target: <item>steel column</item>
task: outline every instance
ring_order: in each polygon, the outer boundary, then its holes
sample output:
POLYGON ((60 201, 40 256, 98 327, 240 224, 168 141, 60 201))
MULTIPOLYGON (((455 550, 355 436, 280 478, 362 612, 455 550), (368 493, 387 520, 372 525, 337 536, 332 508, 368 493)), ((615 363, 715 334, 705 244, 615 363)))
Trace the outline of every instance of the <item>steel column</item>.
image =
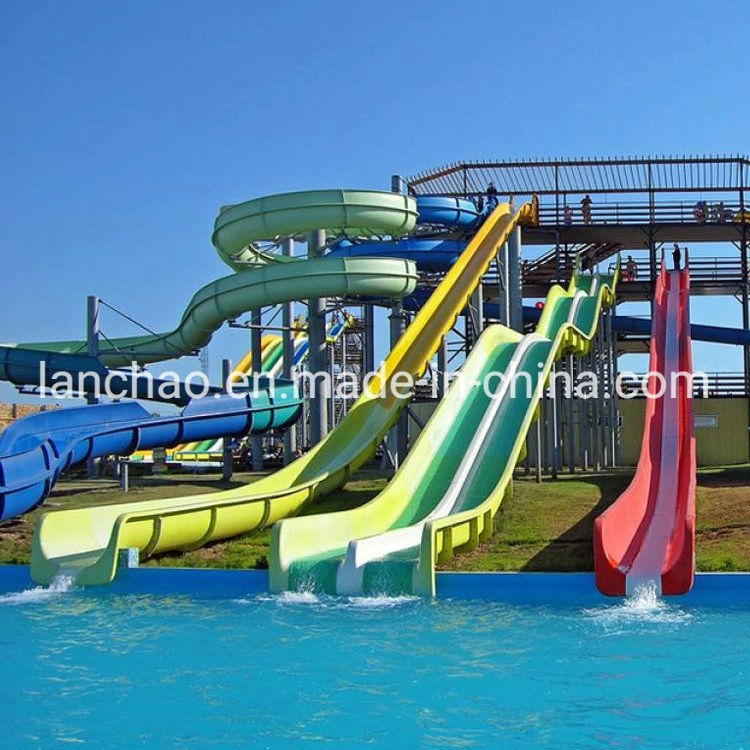
MULTIPOLYGON (((323 383, 320 378, 316 376, 327 371, 326 342, 326 298, 310 298, 309 303, 309 365, 313 378, 313 384, 310 395, 310 445, 314 446, 324 437, 327 431, 327 394, 323 383)), ((325 231, 317 230, 309 233, 308 244, 308 257, 316 257, 321 256, 325 247, 325 231)))
MULTIPOLYGON (((223 481, 229 481, 232 479, 233 471, 232 451, 230 445, 230 437, 224 436, 222 440, 222 477, 223 481)), ((228 359, 222 359, 222 382, 226 390, 229 383, 232 371, 231 361, 228 359)))
POLYGON ((523 332, 523 299, 521 269, 521 227, 516 227, 509 236, 506 248, 507 253, 506 260, 508 286, 508 325, 516 331, 523 332))
MULTIPOLYGON (((100 304, 97 296, 91 295, 87 297, 86 318, 86 331, 87 353, 89 357, 98 357, 99 353, 99 336, 100 332, 99 319, 100 304)), ((86 463, 87 467, 87 477, 90 479, 98 477, 98 459, 93 458, 89 458, 86 463)), ((97 404, 99 400, 94 393, 88 392, 85 395, 86 403, 90 405, 97 404)))
MULTIPOLYGON (((291 329, 294 319, 294 302, 290 302, 282 306, 282 326, 284 330, 282 334, 283 348, 282 375, 283 379, 292 379, 294 366, 295 340, 294 333, 291 329)), ((284 451, 284 463, 288 464, 294 459, 296 451, 296 425, 291 425, 284 433, 283 439, 284 451)), ((282 255, 290 258, 293 254, 294 239, 286 237, 282 242, 282 255)))
MULTIPOLYGON (((252 371, 253 375, 262 373, 262 310, 259 308, 251 311, 251 343, 252 371)), ((252 454, 252 467, 254 471, 261 471, 263 468, 263 441, 261 436, 257 435, 253 435, 250 439, 250 443, 252 454)), ((255 383, 255 378, 252 386, 254 391, 255 383)))
MULTIPOLYGON (((405 459, 408 448, 408 413, 403 409, 395 425, 391 430, 388 437, 389 448, 397 468, 405 459)), ((398 300, 392 304, 389 317, 390 325, 390 347, 392 351, 405 331, 405 319, 402 302, 398 300)))

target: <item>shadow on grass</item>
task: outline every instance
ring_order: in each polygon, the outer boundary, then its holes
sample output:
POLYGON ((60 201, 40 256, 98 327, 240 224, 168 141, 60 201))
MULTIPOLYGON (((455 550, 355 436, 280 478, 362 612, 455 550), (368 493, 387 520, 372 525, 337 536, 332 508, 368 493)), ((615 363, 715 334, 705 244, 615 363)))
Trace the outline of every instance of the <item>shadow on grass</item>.
POLYGON ((716 488, 723 487, 750 487, 750 465, 738 465, 699 470, 697 479, 700 486, 716 488))
MULTIPOLYGON (((565 531, 529 559, 521 569, 527 572, 572 571, 593 571, 593 521, 606 510, 623 492, 631 480, 632 473, 622 474, 598 475, 578 474, 573 477, 577 481, 595 485, 599 493, 599 499, 589 511, 565 531)), ((554 481, 550 481, 550 486, 554 486, 554 481)))
MULTIPOLYGON (((578 474, 574 479, 595 485, 599 493, 599 500, 591 509, 564 532, 528 560, 522 569, 526 571, 593 571, 593 526, 595 519, 605 511, 626 489, 632 477, 632 471, 619 474, 594 475, 578 474)), ((724 487, 729 488, 750 486, 750 465, 711 468, 698 471, 697 482, 700 487, 720 488, 724 487)), ((554 486, 554 482, 550 482, 550 486, 554 486)))

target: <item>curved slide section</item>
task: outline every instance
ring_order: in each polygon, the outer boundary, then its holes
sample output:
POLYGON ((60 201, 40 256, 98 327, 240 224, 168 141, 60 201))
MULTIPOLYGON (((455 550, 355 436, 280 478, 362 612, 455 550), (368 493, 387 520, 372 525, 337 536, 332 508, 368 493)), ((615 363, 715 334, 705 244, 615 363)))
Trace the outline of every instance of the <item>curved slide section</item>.
MULTIPOLYGON (((177 327, 166 333, 100 341, 99 360, 107 367, 129 366, 133 360, 143 364, 161 361, 185 355, 203 347, 209 342, 213 334, 226 320, 235 318, 251 309, 315 297, 378 298, 399 298, 414 291, 417 279, 415 265, 410 261, 386 258, 318 258, 307 260, 293 260, 294 270, 282 265, 262 267, 218 279, 199 290, 190 301, 177 327)), ((81 341, 6 344, 5 368, 15 365, 12 348, 20 347, 26 350, 78 354, 86 352, 86 343, 81 341)))
POLYGON ((650 378, 641 453, 633 481, 620 498, 594 522, 594 554, 597 586, 602 593, 615 596, 629 595, 642 585, 655 585, 658 594, 683 594, 691 589, 694 577, 696 452, 693 419, 692 386, 684 376, 676 380, 678 387, 672 390, 673 376, 678 372, 692 374, 692 363, 689 312, 689 271, 665 271, 664 264, 657 284, 651 342, 649 371, 658 373, 666 380, 666 390, 659 396, 657 378, 650 378))
POLYGON ((302 192, 277 194, 223 207, 216 220, 212 239, 221 260, 238 272, 249 266, 296 263, 296 259, 263 252, 253 243, 322 229, 330 234, 354 237, 389 235, 395 237, 406 235, 415 227, 418 213, 415 200, 411 197, 391 192, 344 190, 317 190, 302 192))
POLYGON ((333 246, 326 257, 390 257, 414 261, 420 270, 440 272, 449 270, 466 247, 466 241, 449 239, 407 238, 388 242, 354 242, 347 240, 343 240, 333 246))
POLYGON ((84 406, 39 413, 14 422, 0 436, 0 522, 37 507, 49 493, 62 472, 71 465, 90 458, 113 454, 122 455, 136 450, 172 445, 198 437, 215 439, 220 436, 241 436, 248 432, 259 433, 289 425, 298 419, 302 406, 292 382, 274 385, 273 390, 262 390, 237 398, 226 394, 215 398, 198 399, 190 403, 179 416, 154 417, 137 402, 84 406))
POLYGON ((433 225, 441 227, 467 229, 472 229, 476 227, 482 215, 472 201, 464 198, 441 196, 418 196, 416 200, 417 212, 417 225, 433 225))
POLYGON ((369 503, 349 511, 285 520, 273 528, 270 582, 274 590, 305 588, 345 594, 378 593, 403 593, 434 594, 434 568, 437 557, 448 558, 457 547, 471 548, 491 533, 493 516, 510 488, 513 469, 523 453, 526 433, 535 415, 542 386, 556 358, 571 352, 583 353, 589 346, 602 305, 612 303, 615 277, 576 277, 567 291, 557 286, 551 291, 537 333, 523 336, 503 326, 491 326, 482 334, 460 373, 387 488, 369 503))
POLYGON ((234 536, 272 523, 297 511, 305 502, 342 486, 349 475, 371 457, 409 399, 398 397, 391 386, 395 375, 403 373, 420 376, 502 245, 519 222, 537 223, 538 209, 536 199, 512 214, 507 204, 501 204, 482 225, 458 261, 446 275, 381 366, 379 372, 339 425, 307 454, 268 477, 246 487, 200 496, 121 504, 44 514, 37 527, 32 550, 32 578, 39 583, 49 583, 59 571, 75 566, 81 584, 106 583, 115 576, 118 549, 134 546, 152 553, 234 536))

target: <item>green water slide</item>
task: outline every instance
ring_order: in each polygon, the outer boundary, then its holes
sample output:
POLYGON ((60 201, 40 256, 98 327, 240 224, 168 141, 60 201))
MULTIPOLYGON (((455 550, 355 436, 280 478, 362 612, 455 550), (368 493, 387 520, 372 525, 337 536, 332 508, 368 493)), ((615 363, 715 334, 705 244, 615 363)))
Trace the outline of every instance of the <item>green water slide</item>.
MULTIPOLYGON (((101 340, 99 344, 99 359, 108 367, 129 366, 132 360, 144 364, 180 357, 202 348, 223 323, 255 308, 315 297, 355 297, 399 298, 413 291, 417 278, 415 265, 410 261, 382 258, 318 258, 312 259, 282 258, 259 249, 257 243, 322 228, 333 235, 361 236, 380 235, 401 236, 414 228, 417 216, 416 201, 408 196, 376 191, 320 190, 273 195, 224 208, 216 219, 213 240, 221 259, 237 272, 206 285, 193 296, 177 326, 169 332, 101 340)), ((86 341, 75 340, 2 345, 61 353, 86 353, 86 341)))
MULTIPOLYGON (((342 422, 306 455, 258 482, 228 491, 197 496, 132 502, 47 513, 39 519, 32 546, 32 578, 38 583, 49 583, 59 572, 70 572, 82 584, 107 583, 115 576, 119 550, 133 546, 146 555, 169 550, 194 547, 267 526, 298 511, 304 503, 342 486, 356 469, 370 458, 410 397, 397 394, 389 385, 402 373, 420 376, 513 229, 521 223, 538 223, 538 205, 535 199, 513 212, 508 204, 501 204, 483 224, 420 311, 342 422)), ((238 263, 238 254, 248 260, 243 248, 248 239, 236 236, 237 226, 232 229, 231 242, 225 246, 221 229, 232 216, 242 217, 242 212, 228 209, 219 216, 214 237, 222 254, 238 263)), ((251 222, 252 233, 260 232, 251 222)), ((372 227, 372 218, 364 226, 372 227)))
POLYGON ((611 304, 616 275, 601 277, 575 277, 567 290, 557 286, 551 290, 536 332, 525 337, 503 326, 491 326, 482 334, 453 385, 420 435, 407 458, 385 490, 367 504, 353 510, 285 520, 273 527, 270 582, 273 590, 306 589, 345 594, 378 593, 414 593, 431 596, 435 591, 435 562, 449 558, 456 549, 471 549, 491 534, 493 518, 504 497, 510 493, 513 468, 523 456, 527 431, 537 414, 540 392, 556 359, 567 354, 584 354, 590 346, 602 306, 611 304))

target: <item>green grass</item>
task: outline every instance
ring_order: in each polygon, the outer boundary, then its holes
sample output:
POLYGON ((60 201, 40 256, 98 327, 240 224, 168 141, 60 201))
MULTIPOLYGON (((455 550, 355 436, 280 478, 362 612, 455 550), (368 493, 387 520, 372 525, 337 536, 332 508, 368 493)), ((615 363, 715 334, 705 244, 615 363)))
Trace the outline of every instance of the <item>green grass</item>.
MULTIPOLYGON (((491 539, 475 551, 458 555, 442 569, 459 570, 588 571, 593 569, 592 531, 594 519, 617 498, 630 482, 631 470, 606 473, 565 475, 557 481, 546 479, 541 485, 520 474, 514 483, 513 497, 500 508, 491 539)), ((697 506, 697 562, 699 571, 750 571, 750 466, 700 470, 698 477, 697 506)), ((224 483, 215 475, 170 474, 163 477, 134 478, 132 491, 124 496, 113 481, 82 481, 60 482, 43 509, 191 495, 234 487, 254 481, 261 475, 237 474, 231 483, 224 483)), ((269 528, 188 552, 167 553, 143 562, 150 566, 235 568, 265 568, 268 563, 270 532, 269 528)), ((343 489, 305 507, 303 514, 341 510, 364 504, 386 486, 387 478, 377 471, 361 471, 343 489)), ((0 525, 0 564, 28 564, 33 527, 41 509, 0 525)))

